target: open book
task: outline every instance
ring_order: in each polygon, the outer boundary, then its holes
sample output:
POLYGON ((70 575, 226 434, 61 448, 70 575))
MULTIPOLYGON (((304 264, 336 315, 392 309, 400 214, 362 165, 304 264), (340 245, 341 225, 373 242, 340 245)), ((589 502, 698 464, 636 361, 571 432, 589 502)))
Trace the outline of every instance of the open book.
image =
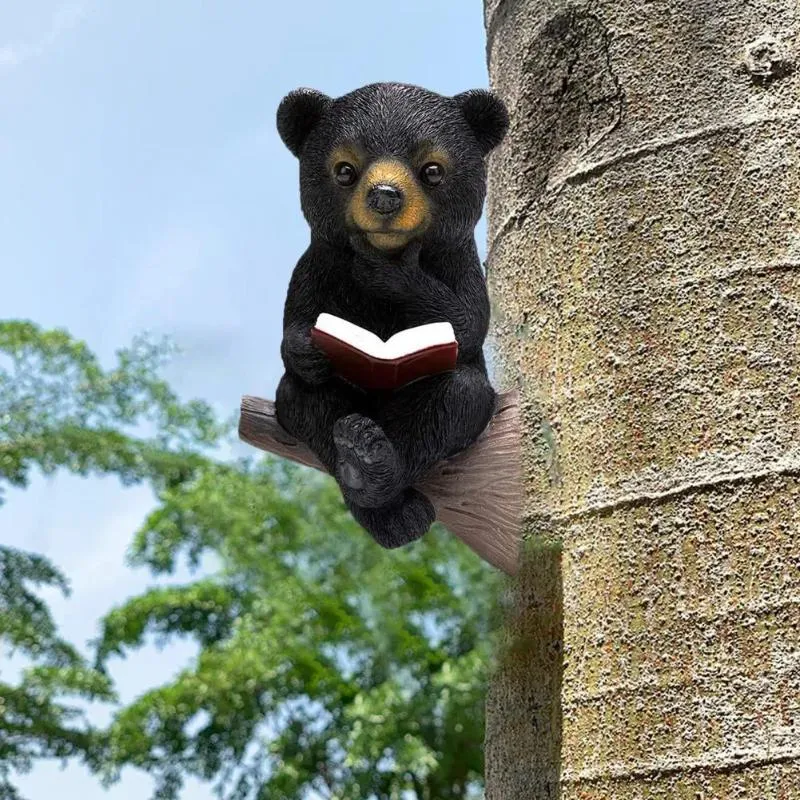
POLYGON ((454 369, 459 348, 450 322, 429 323, 398 332, 385 341, 366 329, 331 314, 321 313, 311 331, 312 342, 330 358, 336 372, 345 379, 365 389, 395 389, 423 376, 454 369))

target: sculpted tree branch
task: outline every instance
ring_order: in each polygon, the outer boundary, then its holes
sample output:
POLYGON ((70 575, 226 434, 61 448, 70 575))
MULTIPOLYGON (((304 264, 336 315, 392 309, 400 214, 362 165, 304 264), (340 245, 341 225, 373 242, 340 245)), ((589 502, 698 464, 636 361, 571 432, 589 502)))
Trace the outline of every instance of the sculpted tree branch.
MULTIPOLYGON (((436 510, 436 519, 489 563, 511 575, 516 574, 522 500, 518 394, 514 391, 498 395, 494 416, 481 437, 468 449, 438 464, 415 486, 430 499, 436 510)), ((272 401, 246 395, 242 400, 238 435, 246 443, 327 473, 319 461, 307 447, 285 431, 277 422, 272 401)))

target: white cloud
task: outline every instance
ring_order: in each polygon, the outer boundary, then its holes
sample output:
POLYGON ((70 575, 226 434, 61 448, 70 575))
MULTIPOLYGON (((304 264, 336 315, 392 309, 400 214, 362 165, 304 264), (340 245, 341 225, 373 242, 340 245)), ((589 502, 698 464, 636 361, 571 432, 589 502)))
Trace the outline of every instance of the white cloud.
POLYGON ((32 59, 40 57, 49 50, 62 35, 77 25, 85 17, 87 10, 87 3, 72 3, 58 8, 52 15, 48 28, 38 39, 33 40, 0 45, 0 68, 14 68, 32 59))

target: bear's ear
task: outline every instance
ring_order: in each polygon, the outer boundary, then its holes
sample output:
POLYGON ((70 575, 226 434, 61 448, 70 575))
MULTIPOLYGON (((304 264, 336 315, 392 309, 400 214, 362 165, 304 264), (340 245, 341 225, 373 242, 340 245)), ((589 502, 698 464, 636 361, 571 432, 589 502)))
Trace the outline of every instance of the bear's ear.
POLYGON ((474 89, 457 94, 453 98, 460 108, 478 141, 483 154, 486 155, 502 141, 509 127, 509 115, 504 103, 491 91, 483 89, 474 89))
POLYGON ((333 99, 317 90, 308 88, 298 88, 286 95, 279 105, 277 112, 277 129, 282 140, 287 147, 295 156, 299 157, 302 146, 308 135, 319 120, 322 114, 333 99))

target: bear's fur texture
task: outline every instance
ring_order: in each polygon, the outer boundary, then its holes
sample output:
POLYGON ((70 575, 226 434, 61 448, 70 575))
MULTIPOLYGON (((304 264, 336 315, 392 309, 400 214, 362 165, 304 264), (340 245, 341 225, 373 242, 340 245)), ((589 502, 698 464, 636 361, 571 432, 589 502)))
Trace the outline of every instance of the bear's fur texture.
POLYGON ((281 350, 285 371, 276 393, 277 422, 306 444, 335 477, 352 516, 384 547, 398 547, 422 536, 436 517, 431 502, 411 485, 435 463, 468 447, 483 432, 493 413, 495 392, 488 379, 482 348, 489 324, 489 299, 474 236, 486 193, 485 156, 503 139, 509 123, 503 102, 487 90, 471 90, 449 98, 407 83, 374 83, 335 99, 309 88, 292 91, 281 102, 276 116, 279 135, 299 161, 301 206, 311 230, 311 242, 292 273, 285 304, 281 350), (326 356, 312 345, 309 332, 321 311, 338 315, 385 338, 415 325, 446 320, 452 324, 459 347, 456 370, 424 377, 393 391, 362 391, 335 375, 326 356))

